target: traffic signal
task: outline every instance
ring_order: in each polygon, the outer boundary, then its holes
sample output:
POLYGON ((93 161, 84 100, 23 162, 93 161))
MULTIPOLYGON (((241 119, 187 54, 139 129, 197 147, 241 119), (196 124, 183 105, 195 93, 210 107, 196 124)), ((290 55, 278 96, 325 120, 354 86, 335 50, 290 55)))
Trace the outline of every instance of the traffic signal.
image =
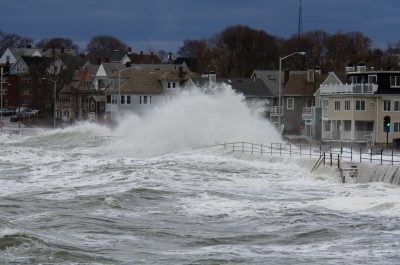
POLYGON ((391 125, 390 120, 390 116, 385 116, 384 119, 384 127, 390 127, 391 125))

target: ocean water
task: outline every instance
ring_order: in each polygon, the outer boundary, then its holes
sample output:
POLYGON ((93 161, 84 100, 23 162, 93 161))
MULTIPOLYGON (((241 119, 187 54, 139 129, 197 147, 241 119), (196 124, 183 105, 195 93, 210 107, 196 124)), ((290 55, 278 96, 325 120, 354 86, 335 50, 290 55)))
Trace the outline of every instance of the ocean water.
POLYGON ((310 175, 312 161, 296 159, 246 155, 218 149, 193 149, 193 147, 227 141, 247 141, 257 143, 279 142, 280 138, 271 125, 259 118, 260 111, 247 107, 242 96, 234 94, 229 88, 223 87, 213 91, 187 91, 144 117, 126 116, 118 128, 112 130, 91 124, 82 124, 64 129, 44 131, 33 137, 18 137, 0 136, 0 264, 400 264, 400 187, 383 183, 343 183, 330 171, 310 175), (101 135, 115 136, 108 140, 96 137, 101 135))

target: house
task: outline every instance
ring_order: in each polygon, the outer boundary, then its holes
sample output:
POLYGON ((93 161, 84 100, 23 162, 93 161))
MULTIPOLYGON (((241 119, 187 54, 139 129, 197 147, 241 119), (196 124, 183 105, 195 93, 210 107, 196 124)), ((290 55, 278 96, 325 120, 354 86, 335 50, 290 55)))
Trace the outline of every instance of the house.
POLYGON ((355 143, 368 143, 372 144, 377 143, 381 144, 386 143, 387 137, 389 142, 396 138, 400 138, 400 71, 376 71, 372 69, 367 70, 366 65, 359 65, 356 67, 350 66, 346 67, 347 75, 346 83, 333 85, 329 84, 322 84, 319 89, 322 105, 322 135, 321 140, 326 141, 341 141, 355 143), (389 116, 391 120, 391 125, 390 130, 387 134, 383 125, 385 116, 389 116))
POLYGON ((128 64, 126 63, 133 64, 157 64, 161 63, 159 57, 152 52, 149 53, 151 54, 146 54, 142 51, 141 50, 139 54, 133 52, 133 49, 130 47, 128 47, 128 51, 124 52, 117 50, 114 51, 109 59, 110 62, 115 63, 128 64))
MULTIPOLYGON (((322 116, 321 101, 320 90, 318 89, 314 94, 314 105, 310 107, 303 107, 302 119, 304 124, 303 136, 311 140, 321 140, 321 128, 322 116)), ((339 85, 344 83, 346 79, 345 74, 339 73, 330 72, 327 77, 321 85, 339 85)))
POLYGON ((192 79, 197 77, 197 74, 193 73, 181 66, 177 68, 162 69, 154 65, 148 65, 144 68, 131 66, 111 76, 114 80, 119 79, 120 85, 112 90, 105 90, 106 99, 106 108, 107 118, 114 121, 128 113, 134 113, 142 115, 154 107, 167 101, 170 96, 174 96, 176 92, 185 88, 192 79))
POLYGON ((4 65, 9 64, 11 65, 17 62, 17 61, 21 56, 32 57, 56 57, 61 55, 65 55, 76 56, 76 52, 74 49, 56 48, 32 48, 31 44, 26 46, 27 47, 21 48, 7 48, 0 58, 0 65, 4 65))
POLYGON ((281 97, 282 97, 281 106, 277 105, 273 107, 270 115, 270 119, 273 124, 278 127, 280 124, 282 133, 286 135, 302 135, 305 129, 305 124, 302 119, 303 109, 305 107, 310 107, 314 106, 314 94, 322 82, 326 77, 326 75, 321 74, 320 70, 315 69, 311 69, 307 71, 292 71, 294 72, 284 71, 281 97))

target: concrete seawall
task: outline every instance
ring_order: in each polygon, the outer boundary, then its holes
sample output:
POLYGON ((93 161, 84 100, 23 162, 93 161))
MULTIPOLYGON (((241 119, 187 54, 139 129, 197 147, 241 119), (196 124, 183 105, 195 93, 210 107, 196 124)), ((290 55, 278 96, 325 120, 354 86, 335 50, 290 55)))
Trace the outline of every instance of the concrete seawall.
POLYGON ((358 172, 358 183, 379 182, 383 182, 398 185, 400 185, 400 167, 398 166, 381 165, 365 164, 357 164, 358 172))

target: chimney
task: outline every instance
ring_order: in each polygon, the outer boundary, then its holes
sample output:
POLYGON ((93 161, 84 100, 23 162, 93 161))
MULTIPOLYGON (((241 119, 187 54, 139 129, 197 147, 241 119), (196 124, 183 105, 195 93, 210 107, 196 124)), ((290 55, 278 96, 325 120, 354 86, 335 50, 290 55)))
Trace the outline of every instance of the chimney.
POLYGON ((286 85, 287 81, 288 82, 290 74, 290 71, 289 70, 285 70, 284 72, 283 85, 286 85))
POLYGON ((170 51, 167 56, 168 61, 172 61, 172 55, 173 55, 170 51))
POLYGON ((128 54, 132 54, 132 47, 128 47, 128 54))
POLYGON ((96 64, 99 65, 101 64, 101 58, 97 58, 96 60, 96 64))
POLYGON ((179 78, 183 78, 183 67, 181 66, 179 67, 178 68, 178 76, 179 78))

